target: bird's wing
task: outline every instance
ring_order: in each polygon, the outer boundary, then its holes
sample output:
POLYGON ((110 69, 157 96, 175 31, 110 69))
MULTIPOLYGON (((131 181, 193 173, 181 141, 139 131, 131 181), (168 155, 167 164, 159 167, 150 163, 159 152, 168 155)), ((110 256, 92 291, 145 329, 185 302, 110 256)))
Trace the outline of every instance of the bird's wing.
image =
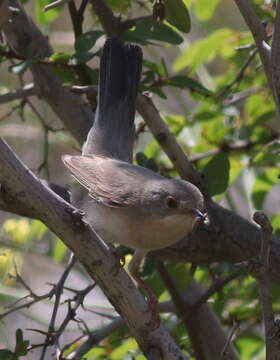
POLYGON ((135 207, 141 200, 141 194, 138 192, 145 187, 145 184, 143 183, 158 177, 158 175, 146 169, 128 163, 113 159, 96 156, 75 156, 65 155, 62 159, 64 163, 70 171, 74 178, 83 186, 88 190, 90 197, 97 201, 102 203, 107 206, 116 207, 135 207), (137 186, 138 181, 141 186, 137 186))

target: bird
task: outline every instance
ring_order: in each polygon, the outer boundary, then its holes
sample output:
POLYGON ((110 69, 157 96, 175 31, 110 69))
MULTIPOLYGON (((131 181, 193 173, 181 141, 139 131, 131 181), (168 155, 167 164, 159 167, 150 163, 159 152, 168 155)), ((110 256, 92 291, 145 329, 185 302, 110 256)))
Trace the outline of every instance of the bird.
POLYGON ((133 153, 135 107, 142 66, 142 51, 138 45, 124 44, 119 40, 114 38, 109 38, 105 43, 100 63, 98 102, 94 123, 89 133, 81 155, 64 155, 61 159, 72 175, 82 187, 82 193, 75 196, 75 205, 86 213, 86 220, 105 243, 123 245, 134 250, 134 254, 128 266, 129 273, 143 291, 147 294, 151 308, 155 308, 156 299, 153 292, 139 275, 139 268, 144 258, 150 251, 165 248, 175 243, 194 230, 196 226, 207 221, 207 214, 203 195, 197 187, 188 181, 172 178, 167 178, 149 169, 132 163, 133 153))

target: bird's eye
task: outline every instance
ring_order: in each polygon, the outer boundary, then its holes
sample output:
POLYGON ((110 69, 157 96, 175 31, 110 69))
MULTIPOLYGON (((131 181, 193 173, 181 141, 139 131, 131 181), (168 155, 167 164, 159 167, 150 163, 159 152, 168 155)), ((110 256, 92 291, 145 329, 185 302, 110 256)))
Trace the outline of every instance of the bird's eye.
POLYGON ((174 197, 170 196, 168 196, 166 200, 167 207, 171 209, 176 209, 178 207, 178 203, 176 199, 174 197))

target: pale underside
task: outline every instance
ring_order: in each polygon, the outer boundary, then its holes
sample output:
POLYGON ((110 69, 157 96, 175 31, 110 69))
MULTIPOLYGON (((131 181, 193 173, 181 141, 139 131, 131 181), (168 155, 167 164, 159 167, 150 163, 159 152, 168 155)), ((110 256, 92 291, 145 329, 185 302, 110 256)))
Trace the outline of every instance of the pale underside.
POLYGON ((169 246, 181 239, 192 230, 195 224, 194 218, 181 214, 172 215, 161 218, 155 218, 151 216, 140 216, 134 215, 131 209, 125 208, 109 208, 93 200, 89 200, 88 205, 89 209, 84 208, 87 215, 87 219, 90 224, 105 242, 116 243, 124 245, 133 249, 154 250, 169 246))

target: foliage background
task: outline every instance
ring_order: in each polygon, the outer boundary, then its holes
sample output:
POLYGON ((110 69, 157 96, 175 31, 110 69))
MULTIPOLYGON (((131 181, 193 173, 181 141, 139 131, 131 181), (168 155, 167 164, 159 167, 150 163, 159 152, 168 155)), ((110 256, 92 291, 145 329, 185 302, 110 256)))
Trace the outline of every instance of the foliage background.
MULTIPOLYGON (((145 58, 141 87, 141 91, 151 91, 156 105, 182 147, 205 177, 209 192, 217 202, 249 220, 255 209, 262 209, 271 217, 275 232, 280 231, 278 168, 279 164, 278 121, 275 115, 275 107, 257 54, 252 55, 255 50, 252 36, 246 27, 233 1, 227 0, 184 0, 191 18, 189 33, 185 13, 173 8, 182 1, 176 1, 168 7, 175 11, 169 25, 157 24, 159 32, 151 34, 142 23, 126 37, 142 44, 145 58)), ((15 268, 37 295, 49 292, 49 283, 56 283, 68 258, 68 251, 62 243, 39 222, 1 212, 0 265, 1 290, 0 299, 1 313, 5 306, 21 298, 27 292, 14 278, 15 268)), ((60 162, 61 154, 79 152, 78 146, 46 104, 33 97, 28 103, 16 101, 0 105, 0 131, 27 165, 41 176, 62 185, 72 181, 60 162)), ((97 84, 98 72, 99 50, 104 40, 100 25, 90 9, 85 12, 83 32, 92 32, 89 37, 81 37, 75 41, 67 6, 44 13, 42 9, 48 0, 29 1, 23 4, 44 33, 48 35, 55 52, 54 60, 78 66, 90 84, 97 84)), ((235 322, 240 323, 234 342, 242 359, 264 359, 261 311, 258 296, 258 285, 254 278, 244 273, 217 291, 208 301, 228 333, 235 322)), ((14 349, 16 328, 21 328, 25 338, 32 344, 42 342, 42 334, 26 328, 46 330, 53 304, 51 299, 7 316, 2 321, 0 327, 1 346, 14 349)), ((86 355, 87 359, 143 359, 134 340, 123 330, 113 334, 86 355)), ((135 146, 135 161, 144 166, 150 167, 168 176, 178 176, 152 135, 146 130, 139 133, 135 146)), ((87 311, 79 310, 78 317, 84 320, 91 331, 104 325, 115 313, 99 290, 96 289, 87 296, 85 304, 87 311)), ((28 68, 28 61, 1 57, 1 95, 32 81, 28 68)), ((233 263, 198 264, 194 278, 207 289, 214 281, 235 271, 233 263)), ((130 17, 151 14, 152 6, 150 1, 108 0, 114 12, 130 17)), ((188 334, 178 317, 170 313, 162 316, 166 325, 182 349, 192 357, 193 351, 188 334)), ((169 300, 169 295, 156 270, 155 261, 147 259, 143 272, 161 301, 169 300)), ((189 264, 168 263, 167 268, 181 290, 185 290, 191 278, 189 264)), ((273 2, 254 0, 254 8, 260 19, 266 21, 266 32, 271 33, 274 13, 273 2)), ((78 264, 67 281, 67 287, 82 289, 89 283, 88 276, 78 264)), ((66 85, 84 84, 83 78, 69 67, 56 67, 55 71, 66 85)), ((62 337, 62 343, 67 344, 84 331, 83 323, 71 322, 62 337)), ((273 284, 273 296, 275 313, 279 310, 279 284, 273 284)), ((67 302, 60 307, 59 322, 65 317, 67 307, 67 302)), ((35 349, 28 354, 28 359, 39 358, 35 349)), ((64 295, 66 300, 72 292, 66 291, 64 295)), ((137 122, 140 127, 142 119, 138 117, 137 122)))

